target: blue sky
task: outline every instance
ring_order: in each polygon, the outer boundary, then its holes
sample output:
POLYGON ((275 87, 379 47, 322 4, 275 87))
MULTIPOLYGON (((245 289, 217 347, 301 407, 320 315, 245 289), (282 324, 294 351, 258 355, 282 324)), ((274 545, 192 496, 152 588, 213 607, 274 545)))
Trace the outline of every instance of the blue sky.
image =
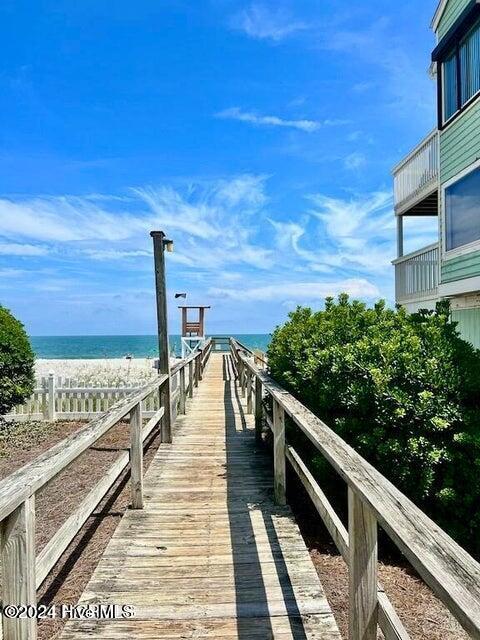
MULTIPOLYGON (((209 332, 268 332, 298 303, 320 307, 325 296, 345 290, 369 302, 379 297, 393 301, 393 269, 389 261, 395 257, 391 167, 433 128, 435 121, 435 87, 427 72, 433 40, 429 25, 437 2, 370 0, 349 4, 335 0, 254 2, 231 0, 148 0, 131 1, 3 0, 0 9, 0 85, 0 302, 14 311, 32 335, 154 333, 155 323, 150 229, 162 229, 175 240, 175 252, 167 257, 169 292, 188 291, 188 302, 211 304, 209 332)), ((407 226, 407 251, 430 243, 435 222, 417 219, 407 226)), ((171 299, 171 332, 178 332, 177 312, 171 299)))

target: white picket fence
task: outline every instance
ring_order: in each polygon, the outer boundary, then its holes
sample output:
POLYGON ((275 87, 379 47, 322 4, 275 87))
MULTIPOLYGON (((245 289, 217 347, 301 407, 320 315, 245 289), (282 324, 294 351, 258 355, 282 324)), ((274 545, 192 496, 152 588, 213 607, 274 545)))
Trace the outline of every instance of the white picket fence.
MULTIPOLYGON (((17 421, 40 420, 67 420, 90 419, 107 410, 120 399, 135 391, 139 391, 145 383, 138 383, 124 384, 120 387, 87 387, 83 382, 67 378, 58 377, 52 372, 48 377, 44 377, 37 379, 33 394, 25 404, 15 407, 5 418, 17 421)), ((159 408, 159 399, 158 394, 153 393, 142 402, 143 416, 147 418, 152 417, 159 408)), ((177 376, 172 376, 172 391, 177 390, 177 376)))

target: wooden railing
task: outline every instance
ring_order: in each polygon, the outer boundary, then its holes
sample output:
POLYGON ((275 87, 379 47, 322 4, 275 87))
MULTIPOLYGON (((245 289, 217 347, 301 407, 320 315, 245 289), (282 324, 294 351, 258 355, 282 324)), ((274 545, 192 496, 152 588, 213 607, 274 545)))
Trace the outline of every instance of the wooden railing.
POLYGON ((426 195, 438 185, 439 175, 439 135, 437 129, 430 134, 405 158, 393 169, 394 181, 394 201, 396 213, 400 213, 412 202, 426 195))
MULTIPOLYGON (((174 376, 179 375, 177 391, 173 394, 169 411, 172 415, 185 413, 187 396, 193 398, 194 388, 198 386, 211 351, 211 342, 207 341, 200 349, 172 367, 170 374, 163 374, 141 389, 120 400, 106 412, 25 466, 0 481, 0 519, 2 535, 0 556, 2 572, 2 606, 11 605, 36 606, 36 592, 83 525, 126 467, 130 464, 131 486, 131 506, 135 509, 143 509, 143 444, 165 415, 166 408, 162 406, 143 426, 141 403, 152 394, 160 394, 174 376), (130 423, 130 451, 123 452, 44 547, 37 556, 35 552, 35 494, 51 480, 116 425, 128 416, 130 423)), ((3 640, 34 640, 36 636, 36 618, 8 618, 2 615, 3 640)))
POLYGON ((448 608, 472 638, 480 639, 480 565, 423 512, 323 422, 263 371, 256 367, 249 353, 235 340, 231 338, 231 354, 242 392, 246 396, 248 413, 254 411, 256 437, 261 441, 262 425, 265 420, 273 432, 274 490, 277 503, 286 504, 286 464, 287 460, 301 481, 349 568, 349 640, 376 640, 378 625, 387 640, 408 640, 409 636, 393 607, 378 581, 377 572, 377 530, 379 525, 406 557, 437 596, 448 608), (343 524, 317 482, 295 449, 287 441, 285 435, 286 415, 298 427, 348 485, 348 530, 343 524), (273 405, 272 416, 266 411, 263 394, 270 397, 273 405))
POLYGON ((413 300, 436 295, 437 291, 439 276, 439 247, 437 242, 426 247, 397 259, 393 261, 395 268, 395 288, 396 302, 399 303, 409 300, 413 300))
MULTIPOLYGON (((9 420, 19 421, 42 420, 52 421, 59 420, 79 420, 92 419, 109 409, 119 400, 136 391, 140 391, 145 385, 145 381, 141 383, 137 381, 114 386, 105 384, 94 386, 75 379, 55 376, 54 372, 37 380, 32 395, 23 405, 19 405, 13 408, 10 413, 3 416, 9 420)), ((148 397, 142 404, 143 417, 152 417, 158 408, 158 398, 148 397)), ((156 373, 152 370, 152 378, 156 373)))

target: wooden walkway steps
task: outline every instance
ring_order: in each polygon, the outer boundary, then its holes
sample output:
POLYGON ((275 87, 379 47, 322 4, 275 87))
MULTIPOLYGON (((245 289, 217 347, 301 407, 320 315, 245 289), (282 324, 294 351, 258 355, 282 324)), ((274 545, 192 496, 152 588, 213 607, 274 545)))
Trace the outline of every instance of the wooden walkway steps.
POLYGON ((254 640, 340 640, 340 635, 311 559, 289 508, 274 506, 271 458, 255 442, 252 416, 246 414, 234 376, 229 354, 212 353, 197 394, 187 407, 187 414, 177 418, 173 444, 161 446, 145 477, 145 506, 143 510, 129 510, 123 517, 79 603, 96 603, 135 606, 135 617, 129 619, 68 621, 61 637, 65 640, 102 639, 199 639, 204 638, 254 640))

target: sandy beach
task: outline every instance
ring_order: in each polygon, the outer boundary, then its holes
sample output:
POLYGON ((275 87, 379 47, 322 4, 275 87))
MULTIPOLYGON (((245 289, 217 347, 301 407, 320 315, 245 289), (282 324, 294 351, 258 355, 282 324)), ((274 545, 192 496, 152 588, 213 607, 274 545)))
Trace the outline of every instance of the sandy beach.
MULTIPOLYGON (((35 374, 37 378, 48 376, 51 371, 57 377, 68 378, 93 384, 103 384, 120 385, 125 382, 146 382, 156 376, 155 358, 135 358, 129 359, 123 358, 103 359, 37 359, 35 363, 35 374)), ((172 359, 173 364, 177 359, 172 359)))

